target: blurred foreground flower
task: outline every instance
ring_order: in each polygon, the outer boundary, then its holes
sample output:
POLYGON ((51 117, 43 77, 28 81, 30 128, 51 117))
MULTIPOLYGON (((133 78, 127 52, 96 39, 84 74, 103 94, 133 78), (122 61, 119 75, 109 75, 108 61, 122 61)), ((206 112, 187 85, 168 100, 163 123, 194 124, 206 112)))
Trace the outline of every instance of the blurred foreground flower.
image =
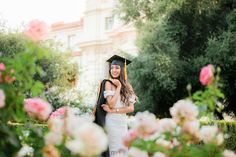
POLYGON ((43 150, 43 157, 60 157, 60 154, 56 147, 52 145, 48 145, 44 147, 43 150))
POLYGON ((162 118, 164 119, 160 119, 158 122, 158 126, 160 126, 160 132, 170 132, 174 131, 177 125, 175 121, 173 119, 169 118, 162 118))
POLYGON ((9 84, 16 80, 16 77, 14 75, 14 69, 7 70, 7 69, 4 63, 0 63, 0 83, 7 83, 9 84))
POLYGON ((5 65, 3 64, 5 63, 0 63, 0 71, 5 71, 6 69, 5 65))
POLYGON ((3 108, 5 105, 5 95, 3 90, 1 88, 0 91, 0 108, 3 108))
POLYGON ((66 107, 64 106, 62 107, 61 107, 55 111, 51 113, 50 118, 54 118, 63 116, 65 113, 65 111, 66 107))
POLYGON ((23 146, 17 154, 17 157, 23 157, 28 156, 29 157, 33 157, 33 155, 34 149, 31 147, 27 145, 23 145, 23 146))
POLYGON ((176 102, 173 107, 170 108, 170 113, 172 117, 176 122, 176 123, 180 123, 180 124, 187 120, 187 121, 191 120, 195 120, 197 118, 198 112, 198 108, 189 100, 180 100, 176 102))
POLYGON ((87 156, 91 157, 99 154, 106 150, 107 148, 108 141, 106 135, 102 129, 97 125, 93 123, 88 123, 79 127, 77 134, 77 136, 75 139, 68 141, 67 140, 66 146, 70 151, 76 154, 79 154, 83 156, 87 156))
POLYGON ((216 144, 216 145, 220 145, 223 144, 224 140, 223 134, 220 132, 219 131, 218 127, 216 126, 203 126, 200 131, 200 135, 201 141, 202 139, 204 143, 208 143, 212 142, 216 144))
POLYGON ((166 155, 160 152, 156 152, 153 156, 154 157, 168 157, 166 155))
POLYGON ((40 120, 46 120, 49 116, 52 111, 52 106, 50 104, 39 98, 28 98, 30 99, 25 99, 24 102, 24 109, 27 113, 29 116, 38 118, 40 120))
POLYGON ((149 157, 148 153, 147 152, 134 147, 131 147, 128 152, 128 157, 149 157))
POLYGON ((48 124, 49 131, 45 137, 45 143, 48 145, 52 144, 54 145, 58 145, 65 144, 65 145, 72 153, 73 154, 77 154, 83 156, 90 157, 95 156, 100 154, 107 149, 108 144, 108 140, 106 135, 103 129, 94 123, 93 124, 93 120, 92 116, 88 115, 80 115, 80 111, 77 108, 65 107, 65 111, 64 116, 61 117, 59 116, 52 118, 49 119, 48 124), (65 140, 62 139, 65 138, 65 140))
POLYGON ((134 131, 135 129, 139 137, 148 137, 154 134, 158 129, 157 120, 154 114, 150 113, 147 111, 146 111, 142 113, 140 112, 138 112, 135 117, 136 119, 134 120, 132 126, 133 124, 134 131))
POLYGON ((223 157, 236 157, 236 155, 233 151, 227 150, 226 149, 223 153, 223 157))
POLYGON ((137 137, 137 132, 133 130, 129 130, 127 134, 123 139, 123 141, 124 145, 129 147, 132 141, 136 139, 138 136, 137 137))

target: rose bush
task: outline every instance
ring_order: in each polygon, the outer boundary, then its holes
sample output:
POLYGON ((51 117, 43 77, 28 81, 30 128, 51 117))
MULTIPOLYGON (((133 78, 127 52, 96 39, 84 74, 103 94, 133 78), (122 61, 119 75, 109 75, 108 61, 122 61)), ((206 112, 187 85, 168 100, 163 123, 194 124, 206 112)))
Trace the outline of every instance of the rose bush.
POLYGON ((236 157, 235 153, 225 149, 223 144, 226 136, 220 128, 216 125, 200 125, 199 119, 204 115, 208 115, 211 119, 213 116, 212 111, 218 107, 217 105, 224 96, 219 89, 219 73, 215 74, 213 65, 209 65, 202 68, 200 74, 200 82, 207 88, 203 91, 197 91, 192 95, 185 99, 177 101, 170 109, 171 118, 156 119, 154 115, 146 111, 142 113, 140 112, 136 114, 135 119, 132 123, 129 132, 125 138, 124 136, 124 143, 129 149, 128 154, 120 154, 116 157, 197 157, 204 157, 208 156, 217 157, 236 157), (205 106, 204 110, 201 109, 205 106))

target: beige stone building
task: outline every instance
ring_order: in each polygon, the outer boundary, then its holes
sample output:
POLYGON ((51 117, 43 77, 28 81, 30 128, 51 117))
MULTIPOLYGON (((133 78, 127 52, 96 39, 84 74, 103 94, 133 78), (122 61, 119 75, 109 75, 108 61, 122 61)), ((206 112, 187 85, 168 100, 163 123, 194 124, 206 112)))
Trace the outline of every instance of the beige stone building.
POLYGON ((78 88, 84 91, 88 94, 88 101, 87 103, 92 105, 95 101, 96 94, 98 85, 100 81, 108 76, 108 65, 105 61, 114 54, 118 54, 122 51, 128 52, 132 55, 137 55, 137 49, 135 45, 136 35, 136 30, 132 24, 124 25, 118 17, 113 14, 113 10, 117 4, 117 0, 86 0, 86 8, 84 13, 84 17, 79 21, 74 22, 70 23, 65 23, 61 22, 53 24, 51 27, 51 32, 48 38, 56 40, 62 42, 62 51, 69 51, 73 52, 74 59, 79 65, 82 69, 82 73, 78 81, 78 88))

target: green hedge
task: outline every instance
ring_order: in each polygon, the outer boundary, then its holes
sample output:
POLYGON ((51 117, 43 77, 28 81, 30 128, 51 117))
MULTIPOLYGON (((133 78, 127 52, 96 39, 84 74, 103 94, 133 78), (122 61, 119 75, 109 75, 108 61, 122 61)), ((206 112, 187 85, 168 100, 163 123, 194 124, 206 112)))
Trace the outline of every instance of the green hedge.
POLYGON ((232 122, 219 121, 218 124, 219 127, 223 129, 223 131, 229 135, 229 138, 226 140, 225 145, 226 148, 232 150, 236 151, 236 121, 232 122))

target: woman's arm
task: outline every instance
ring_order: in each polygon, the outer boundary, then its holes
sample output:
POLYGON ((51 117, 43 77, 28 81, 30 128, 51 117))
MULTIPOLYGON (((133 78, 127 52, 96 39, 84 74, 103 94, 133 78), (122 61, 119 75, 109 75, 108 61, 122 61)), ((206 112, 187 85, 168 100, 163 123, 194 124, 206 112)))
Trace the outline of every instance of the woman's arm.
MULTIPOLYGON (((119 86, 117 86, 115 92, 116 93, 112 96, 108 96, 106 97, 107 103, 111 109, 115 107, 117 101, 120 95, 121 85, 119 86)), ((105 91, 109 91, 110 90, 111 92, 112 88, 112 84, 111 83, 107 81, 105 84, 105 91)))
POLYGON ((121 113, 119 114, 124 113, 130 113, 134 111, 134 104, 130 104, 129 106, 118 108, 110 108, 107 104, 103 104, 102 106, 105 111, 109 113, 121 113))
POLYGON ((97 105, 96 104, 93 108, 92 113, 91 113, 94 117, 95 115, 96 109, 97 105))

